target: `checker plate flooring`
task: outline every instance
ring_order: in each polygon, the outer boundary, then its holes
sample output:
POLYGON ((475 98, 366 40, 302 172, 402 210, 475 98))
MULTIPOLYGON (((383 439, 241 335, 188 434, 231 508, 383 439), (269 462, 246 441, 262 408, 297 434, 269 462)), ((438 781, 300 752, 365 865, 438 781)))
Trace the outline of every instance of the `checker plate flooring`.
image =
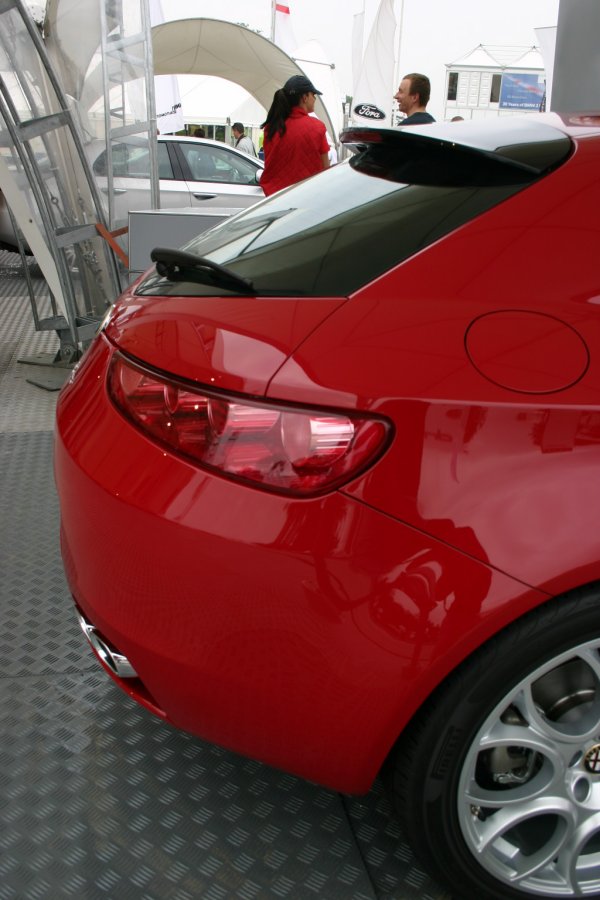
MULTIPOLYGON (((76 623, 59 554, 58 509, 52 474, 52 430, 56 394, 29 383, 32 366, 16 361, 59 349, 55 334, 35 332, 19 258, 0 251, 0 796, 0 900, 101 900, 211 900, 276 898, 348 900, 447 900, 450 896, 421 871, 390 813, 389 801, 378 782, 364 798, 342 796, 201 741, 168 727, 129 699, 100 671, 76 623)), ((43 295, 44 284, 37 274, 38 288, 43 295)))

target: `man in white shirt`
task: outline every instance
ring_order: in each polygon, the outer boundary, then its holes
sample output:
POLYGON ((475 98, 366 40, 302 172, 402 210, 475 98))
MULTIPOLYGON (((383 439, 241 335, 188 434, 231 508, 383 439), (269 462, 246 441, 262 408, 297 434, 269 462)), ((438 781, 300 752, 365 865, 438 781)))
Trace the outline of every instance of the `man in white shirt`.
POLYGON ((244 124, 237 122, 232 125, 232 132, 234 139, 234 147, 247 155, 256 157, 257 155, 254 145, 250 137, 245 135, 244 124))

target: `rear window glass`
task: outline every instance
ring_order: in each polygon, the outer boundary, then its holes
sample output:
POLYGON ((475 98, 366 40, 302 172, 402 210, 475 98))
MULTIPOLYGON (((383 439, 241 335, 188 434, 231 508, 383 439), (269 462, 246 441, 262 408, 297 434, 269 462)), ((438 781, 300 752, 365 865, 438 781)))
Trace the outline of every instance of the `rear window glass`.
MULTIPOLYGON (((361 151, 350 160, 275 195, 186 244, 185 250, 210 259, 253 283, 256 293, 315 296, 346 296, 430 244, 499 203, 539 177, 521 170, 512 176, 503 166, 499 175, 494 166, 468 166, 457 166, 456 177, 449 171, 435 173, 435 161, 401 160, 394 172, 393 149, 372 147, 361 151), (388 180, 402 176, 402 169, 422 183, 388 180)), ((187 282, 171 283, 154 273, 140 285, 139 293, 198 295, 221 293, 214 288, 187 282)))

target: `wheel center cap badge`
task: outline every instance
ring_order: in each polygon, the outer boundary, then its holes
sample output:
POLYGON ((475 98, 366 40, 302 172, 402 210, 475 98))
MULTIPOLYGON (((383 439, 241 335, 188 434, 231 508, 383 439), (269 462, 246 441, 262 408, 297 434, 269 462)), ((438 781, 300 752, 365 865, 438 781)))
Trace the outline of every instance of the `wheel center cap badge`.
POLYGON ((596 744, 589 748, 585 755, 584 760, 585 768, 591 773, 600 774, 600 744, 596 744))

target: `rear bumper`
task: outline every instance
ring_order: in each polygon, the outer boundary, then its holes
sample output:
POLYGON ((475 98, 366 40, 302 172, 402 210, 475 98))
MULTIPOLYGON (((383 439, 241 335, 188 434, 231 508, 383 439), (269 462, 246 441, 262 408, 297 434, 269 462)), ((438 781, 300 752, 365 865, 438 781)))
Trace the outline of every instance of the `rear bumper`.
POLYGON ((173 724, 228 748, 340 790, 357 793, 367 789, 402 726, 445 673, 473 648, 488 619, 519 597, 523 587, 434 539, 339 493, 302 501, 272 495, 210 475, 169 456, 133 428, 116 412, 106 395, 103 381, 111 349, 100 339, 88 353, 74 381, 62 393, 58 406, 55 469, 61 507, 63 555, 70 588, 86 619, 112 647, 127 659, 140 679, 115 678, 128 693, 173 724))

